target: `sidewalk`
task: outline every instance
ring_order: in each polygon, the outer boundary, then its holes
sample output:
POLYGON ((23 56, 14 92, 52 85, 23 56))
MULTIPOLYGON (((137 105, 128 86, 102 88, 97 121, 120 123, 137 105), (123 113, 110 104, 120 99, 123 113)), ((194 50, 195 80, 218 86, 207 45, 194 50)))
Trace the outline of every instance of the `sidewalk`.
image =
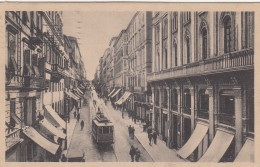
POLYGON ((77 120, 78 119, 74 118, 74 114, 73 114, 75 110, 75 106, 72 111, 70 113, 70 121, 71 122, 67 123, 67 149, 69 148, 71 141, 72 137, 77 121, 77 120))
MULTIPOLYGON (((135 136, 138 141, 142 144, 145 149, 149 154, 155 162, 185 162, 185 160, 181 159, 178 157, 176 151, 173 150, 168 148, 164 142, 158 138, 157 137, 157 142, 156 146, 154 143, 151 147, 149 144, 149 142, 147 132, 143 132, 143 127, 140 121, 135 124, 132 120, 131 117, 129 118, 127 113, 125 111, 124 114, 124 119, 128 125, 134 126, 135 130, 135 136)), ((109 103, 108 101, 107 106, 109 109, 113 109, 113 108, 110 101, 109 103)), ((118 111, 118 114, 121 114, 121 111, 117 110, 115 111, 118 111)))

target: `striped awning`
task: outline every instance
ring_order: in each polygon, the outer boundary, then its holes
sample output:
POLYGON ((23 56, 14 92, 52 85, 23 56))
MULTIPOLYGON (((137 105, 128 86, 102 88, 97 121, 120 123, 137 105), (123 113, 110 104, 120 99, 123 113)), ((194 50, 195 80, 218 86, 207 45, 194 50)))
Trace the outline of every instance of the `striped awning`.
POLYGON ((109 97, 114 93, 116 89, 115 88, 108 94, 108 98, 109 97))
POLYGON ((113 98, 114 97, 119 93, 121 89, 118 89, 111 97, 113 98))
POLYGON ((51 123, 56 124, 58 123, 59 125, 60 126, 64 129, 66 129, 66 122, 57 114, 59 113, 56 113, 54 109, 49 105, 45 105, 45 108, 47 112, 47 118, 48 116, 52 117, 52 119, 50 118, 47 120, 52 120, 56 121, 51 123))
POLYGON ((116 102, 114 103, 120 105, 126 101, 131 94, 131 92, 126 91, 122 97, 116 102))

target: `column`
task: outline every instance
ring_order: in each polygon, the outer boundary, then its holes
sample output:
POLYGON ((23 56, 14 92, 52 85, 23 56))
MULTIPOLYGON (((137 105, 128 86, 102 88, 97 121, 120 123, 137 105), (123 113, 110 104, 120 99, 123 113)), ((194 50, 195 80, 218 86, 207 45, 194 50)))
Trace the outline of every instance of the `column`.
POLYGON ((161 111, 162 108, 162 104, 161 106, 162 100, 162 89, 163 88, 159 87, 159 117, 158 128, 160 136, 161 136, 162 121, 162 109, 161 111))
POLYGON ((190 62, 194 62, 195 58, 195 38, 194 36, 195 32, 194 34, 195 28, 195 12, 191 12, 191 26, 190 33, 191 37, 190 41, 191 39, 191 45, 190 43, 191 47, 191 55, 190 53, 191 58, 190 62))
POLYGON ((242 129, 243 131, 242 122, 242 91, 240 87, 235 87, 237 88, 233 88, 235 97, 235 127, 236 131, 235 138, 235 157, 238 154, 242 147, 242 129))
POLYGON ((155 45, 155 28, 156 27, 152 26, 152 72, 155 72, 156 70, 156 62, 157 64, 156 60, 155 45))
POLYGON ((179 87, 176 88, 178 95, 178 112, 180 115, 178 117, 177 132, 178 136, 177 139, 177 144, 179 149, 181 147, 182 135, 182 117, 181 115, 182 111, 181 113, 182 108, 181 106, 182 102, 181 95, 181 88, 179 87))
POLYGON ((190 88, 191 100, 191 132, 193 132, 195 125, 195 116, 194 103, 194 99, 195 93, 194 92, 194 88, 190 88))
POLYGON ((159 41, 160 41, 159 45, 160 59, 160 66, 159 71, 163 70, 163 63, 164 59, 163 61, 163 55, 162 42, 163 42, 162 39, 162 30, 163 32, 162 22, 157 23, 161 25, 158 26, 160 27, 159 36, 159 41))
MULTIPOLYGON (((236 50, 241 50, 242 48, 241 41, 242 43, 242 38, 241 33, 242 35, 241 31, 242 33, 241 24, 241 12, 236 12, 236 25, 235 23, 236 27, 236 37, 237 35, 236 39, 237 43, 236 48, 237 46, 236 50)), ((248 26, 247 24, 246 26, 248 26)))
POLYGON ((167 123, 168 127, 167 125, 168 133, 168 138, 167 143, 168 147, 172 147, 171 146, 172 137, 171 139, 172 134, 171 136, 172 131, 172 127, 171 124, 172 126, 171 119, 172 121, 170 111, 171 111, 170 107, 171 109, 171 88, 169 87, 167 88, 168 98, 168 114, 167 123))
POLYGON ((210 22, 209 23, 209 50, 208 54, 209 52, 209 57, 214 57, 214 36, 215 32, 214 25, 214 19, 215 21, 214 16, 214 12, 209 12, 209 16, 210 18, 208 19, 212 21, 210 22))
POLYGON ((182 39, 181 33, 182 35, 181 25, 182 21, 181 23, 181 12, 178 12, 178 19, 177 17, 178 21, 178 25, 177 40, 177 53, 178 51, 177 55, 178 53, 177 60, 178 58, 177 62, 178 61, 177 65, 180 66, 182 65, 182 51, 181 47, 182 49, 181 45, 182 47, 182 42, 181 37, 182 39))
POLYGON ((167 42, 168 54, 167 52, 168 56, 168 61, 167 59, 168 68, 169 68, 173 67, 172 60, 173 56, 172 58, 172 47, 171 43, 172 39, 171 31, 172 19, 172 12, 168 12, 168 38, 167 42))
POLYGON ((208 87, 206 91, 207 94, 208 92, 209 98, 209 137, 210 143, 211 143, 214 137, 214 123, 215 125, 214 121, 215 123, 214 118, 214 100, 213 87, 208 87))

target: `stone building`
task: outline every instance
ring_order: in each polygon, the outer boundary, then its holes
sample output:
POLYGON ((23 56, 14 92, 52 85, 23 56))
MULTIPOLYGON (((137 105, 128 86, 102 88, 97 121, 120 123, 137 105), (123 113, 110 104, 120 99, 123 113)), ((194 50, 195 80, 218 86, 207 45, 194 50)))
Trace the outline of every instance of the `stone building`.
POLYGON ((153 127, 159 134, 160 138, 164 140, 168 147, 178 150, 178 155, 183 158, 187 158, 193 161, 208 162, 233 161, 244 147, 252 146, 254 142, 254 13, 250 12, 153 12, 153 41, 152 64, 152 72, 148 74, 147 79, 152 88, 153 102, 153 127))

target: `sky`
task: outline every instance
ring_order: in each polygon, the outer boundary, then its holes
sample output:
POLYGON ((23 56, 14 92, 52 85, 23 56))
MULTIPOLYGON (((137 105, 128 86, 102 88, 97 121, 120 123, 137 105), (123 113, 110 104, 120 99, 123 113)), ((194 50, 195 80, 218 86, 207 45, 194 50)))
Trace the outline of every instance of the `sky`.
POLYGON ((83 61, 85 65, 87 79, 92 80, 94 77, 95 72, 99 62, 99 58, 104 55, 105 49, 109 47, 109 43, 112 37, 118 36, 121 31, 122 30, 127 28, 128 24, 136 12, 81 12, 75 12, 63 11, 63 33, 68 36, 72 36, 77 37, 83 61))

